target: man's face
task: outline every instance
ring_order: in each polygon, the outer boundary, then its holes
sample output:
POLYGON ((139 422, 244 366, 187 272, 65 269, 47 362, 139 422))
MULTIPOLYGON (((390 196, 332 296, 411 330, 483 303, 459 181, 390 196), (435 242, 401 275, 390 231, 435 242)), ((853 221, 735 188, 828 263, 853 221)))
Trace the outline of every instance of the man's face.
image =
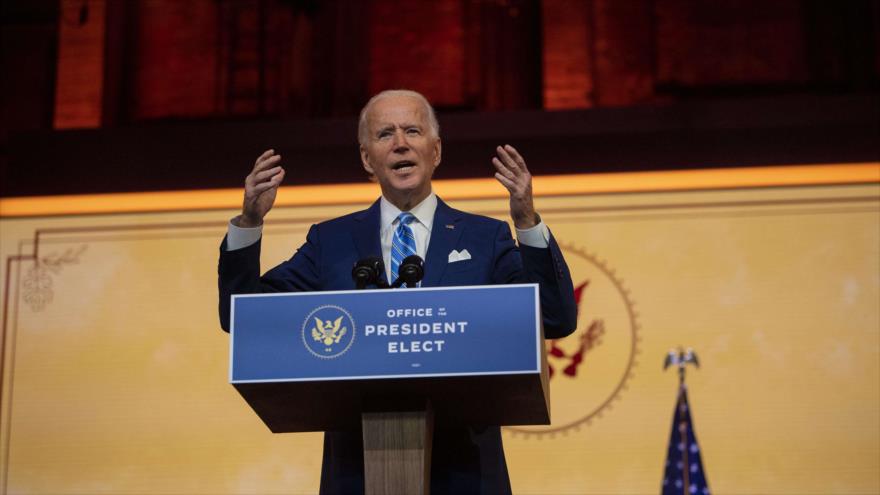
POLYGON ((368 134, 365 143, 361 145, 360 151, 363 165, 366 171, 376 177, 386 198, 401 209, 409 209, 423 200, 431 192, 431 178, 441 159, 441 146, 439 137, 434 136, 429 124, 427 112, 419 100, 408 96, 387 96, 374 102, 366 116, 368 134))

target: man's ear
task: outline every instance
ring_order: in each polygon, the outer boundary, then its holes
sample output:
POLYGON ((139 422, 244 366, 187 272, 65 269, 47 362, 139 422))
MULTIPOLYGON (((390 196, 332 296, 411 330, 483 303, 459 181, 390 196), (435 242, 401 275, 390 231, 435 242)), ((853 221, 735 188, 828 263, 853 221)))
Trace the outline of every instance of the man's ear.
POLYGON ((369 161, 367 150, 361 145, 359 148, 362 165, 366 171, 371 177, 375 176, 374 171, 369 161))

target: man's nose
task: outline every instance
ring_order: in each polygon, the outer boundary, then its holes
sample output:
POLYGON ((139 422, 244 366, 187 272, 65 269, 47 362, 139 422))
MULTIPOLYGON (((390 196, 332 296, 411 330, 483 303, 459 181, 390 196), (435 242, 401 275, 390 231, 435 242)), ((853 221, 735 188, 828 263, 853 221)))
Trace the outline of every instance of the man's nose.
POLYGON ((406 133, 403 129, 397 129, 394 134, 394 139, 393 144, 395 152, 403 152, 409 150, 409 145, 406 133))

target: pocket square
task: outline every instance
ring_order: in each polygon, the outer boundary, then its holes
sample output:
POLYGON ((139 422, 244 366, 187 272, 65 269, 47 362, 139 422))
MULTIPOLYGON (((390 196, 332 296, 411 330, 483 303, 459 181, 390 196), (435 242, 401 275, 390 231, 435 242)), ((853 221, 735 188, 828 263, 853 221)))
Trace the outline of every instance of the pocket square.
POLYGON ((471 259, 471 256, 467 249, 463 249, 462 251, 452 250, 449 254, 448 259, 448 263, 452 263, 471 259))

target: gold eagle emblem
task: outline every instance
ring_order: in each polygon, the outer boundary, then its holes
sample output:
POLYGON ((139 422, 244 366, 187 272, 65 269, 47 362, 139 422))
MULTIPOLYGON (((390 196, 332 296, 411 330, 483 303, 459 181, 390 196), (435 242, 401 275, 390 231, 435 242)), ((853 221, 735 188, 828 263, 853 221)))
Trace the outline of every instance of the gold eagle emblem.
POLYGON ((314 328, 311 331, 312 338, 316 341, 321 342, 325 345, 329 346, 335 343, 338 344, 347 331, 346 327, 340 327, 342 322, 343 317, 341 316, 334 321, 329 320, 323 321, 319 317, 314 317, 316 324, 314 328))

